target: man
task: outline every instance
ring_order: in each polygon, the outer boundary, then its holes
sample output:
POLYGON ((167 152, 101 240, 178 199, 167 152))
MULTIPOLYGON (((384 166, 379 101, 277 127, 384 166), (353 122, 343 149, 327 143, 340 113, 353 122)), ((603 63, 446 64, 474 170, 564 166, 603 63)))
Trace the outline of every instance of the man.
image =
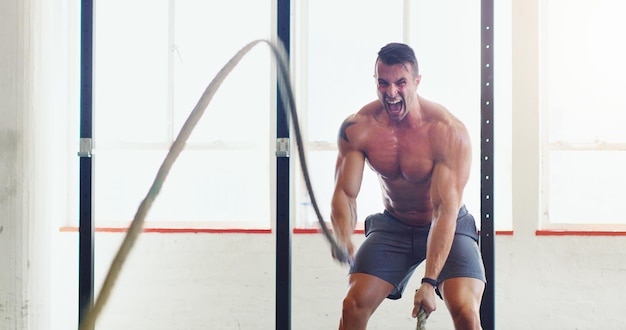
POLYGON ((481 329, 479 310, 485 283, 484 269, 477 243, 478 237, 474 219, 467 211, 462 201, 463 191, 469 177, 471 161, 471 148, 468 133, 464 125, 441 105, 422 98, 417 92, 421 78, 413 49, 404 44, 392 43, 381 48, 376 61, 375 71, 378 99, 347 118, 341 126, 338 138, 338 157, 336 166, 335 189, 332 199, 331 216, 337 240, 346 250, 351 262, 348 291, 343 303, 343 309, 339 329, 365 329, 369 318, 385 298, 399 299, 415 268, 425 259, 425 272, 420 286, 415 292, 412 316, 416 318, 421 309, 429 316, 436 308, 435 293, 442 297, 451 313, 456 329, 481 329), (356 203, 366 162, 379 176, 385 212, 369 216, 365 222, 366 238, 356 254, 351 238, 357 220, 356 203))

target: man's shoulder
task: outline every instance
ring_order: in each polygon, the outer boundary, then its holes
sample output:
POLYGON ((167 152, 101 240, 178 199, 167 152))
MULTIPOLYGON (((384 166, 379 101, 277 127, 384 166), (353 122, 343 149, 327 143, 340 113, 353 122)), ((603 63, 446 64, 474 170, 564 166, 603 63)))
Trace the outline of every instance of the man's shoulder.
MULTIPOLYGON (((428 134, 430 143, 433 150, 438 154, 445 151, 458 152, 462 149, 471 148, 470 144, 469 133, 464 123, 442 104, 424 99, 420 97, 420 104, 426 119, 429 124, 428 134)), ((438 158, 442 155, 439 155, 435 158, 438 158)))
POLYGON ((377 100, 369 103, 360 108, 356 113, 354 113, 348 117, 349 120, 362 122, 366 122, 371 119, 378 114, 383 110, 381 102, 377 100))
POLYGON ((375 101, 370 103, 369 103, 356 112, 350 115, 342 122, 339 133, 339 138, 344 142, 351 143, 351 144, 364 137, 363 133, 370 129, 375 118, 376 113, 380 112, 380 102, 375 101))
POLYGON ((442 104, 422 99, 421 102, 422 108, 428 120, 432 123, 432 127, 434 127, 436 132, 443 133, 456 132, 461 133, 466 133, 466 128, 463 122, 444 106, 442 104))

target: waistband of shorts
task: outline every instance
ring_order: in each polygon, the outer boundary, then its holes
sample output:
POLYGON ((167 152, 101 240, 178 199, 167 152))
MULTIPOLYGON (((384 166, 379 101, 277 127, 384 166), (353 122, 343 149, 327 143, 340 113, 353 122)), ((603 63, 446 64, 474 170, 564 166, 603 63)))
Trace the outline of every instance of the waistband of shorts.
POLYGON ((431 224, 429 223, 425 225, 419 226, 411 225, 406 223, 397 217, 387 210, 386 209, 382 211, 384 215, 400 225, 410 228, 416 228, 414 229, 425 228, 429 228, 431 224))
MULTIPOLYGON (((407 224, 387 210, 385 209, 383 212, 383 214, 395 221, 396 221, 407 226, 419 228, 420 227, 426 227, 430 225, 420 226, 414 226, 407 224)), ((461 218, 469 214, 469 213, 465 205, 461 205, 463 206, 459 209, 459 212, 457 218, 457 219, 461 218)))

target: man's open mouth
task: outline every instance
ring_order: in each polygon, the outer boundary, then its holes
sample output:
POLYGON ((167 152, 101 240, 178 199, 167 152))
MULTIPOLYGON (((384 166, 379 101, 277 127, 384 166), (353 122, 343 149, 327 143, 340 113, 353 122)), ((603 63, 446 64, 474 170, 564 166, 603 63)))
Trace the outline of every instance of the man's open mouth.
POLYGON ((387 100, 387 107, 390 114, 400 114, 402 111, 403 107, 403 103, 401 99, 397 99, 399 100, 387 100))

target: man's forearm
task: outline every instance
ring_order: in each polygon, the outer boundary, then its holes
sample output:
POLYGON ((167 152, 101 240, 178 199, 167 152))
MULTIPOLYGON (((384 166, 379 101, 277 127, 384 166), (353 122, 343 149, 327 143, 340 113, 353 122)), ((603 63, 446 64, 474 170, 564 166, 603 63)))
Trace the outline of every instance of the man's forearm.
POLYGON ((449 211, 439 215, 438 219, 434 219, 430 232, 427 244, 427 251, 424 277, 435 279, 437 279, 448 257, 452 244, 456 227, 456 222, 457 212, 453 213, 449 211))
POLYGON ((335 203, 333 203, 333 207, 331 215, 331 220, 337 237, 343 240, 348 239, 354 230, 357 221, 356 206, 356 201, 351 199, 346 196, 341 196, 344 198, 335 198, 335 203))

